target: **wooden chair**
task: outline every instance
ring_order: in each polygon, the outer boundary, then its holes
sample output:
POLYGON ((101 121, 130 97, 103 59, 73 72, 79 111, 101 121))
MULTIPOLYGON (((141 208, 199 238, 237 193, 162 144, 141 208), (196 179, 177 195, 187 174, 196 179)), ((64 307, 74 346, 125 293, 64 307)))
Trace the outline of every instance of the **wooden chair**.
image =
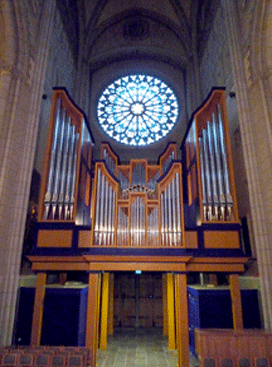
POLYGON ((221 363, 221 367, 233 367, 233 360, 230 358, 223 358, 221 363))
POLYGON ((206 367, 216 367, 215 359, 213 358, 206 358, 205 357, 203 366, 206 367))
POLYGON ((250 362, 248 358, 240 358, 238 362, 238 367, 250 367, 250 362))

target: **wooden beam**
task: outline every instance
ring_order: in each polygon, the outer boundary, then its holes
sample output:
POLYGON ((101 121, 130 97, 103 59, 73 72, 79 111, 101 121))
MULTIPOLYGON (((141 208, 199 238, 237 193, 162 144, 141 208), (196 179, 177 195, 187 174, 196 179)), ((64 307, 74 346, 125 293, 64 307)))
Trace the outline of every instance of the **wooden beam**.
POLYGON ((108 327, 108 320, 109 300, 109 273, 103 273, 102 276, 102 295, 101 316, 101 322, 100 343, 100 349, 104 350, 107 349, 107 345, 108 327))
POLYGON ((246 270, 244 264, 217 264, 213 263, 209 264, 207 263, 203 264, 199 263, 194 263, 196 264, 188 264, 186 267, 186 271, 189 272, 206 272, 210 273, 217 272, 223 272, 230 273, 234 272, 238 273, 242 273, 246 270))
POLYGON ((240 285, 239 276, 236 274, 232 274, 230 275, 229 276, 229 281, 231 298, 232 304, 233 326, 235 330, 239 329, 243 329, 243 318, 242 305, 241 296, 240 285))
POLYGON ((168 319, 168 346, 170 350, 176 349, 175 348, 175 315, 174 294, 174 281, 173 274, 168 272, 167 277, 167 299, 168 319))
POLYGON ((46 283, 46 278, 47 274, 43 272, 44 273, 38 273, 36 283, 35 295, 34 306, 32 322, 31 337, 31 346, 40 346, 42 327, 43 314, 44 306, 45 289, 46 283))
POLYGON ((189 335, 188 314, 188 310, 187 287, 187 274, 176 274, 175 277, 177 290, 177 294, 176 299, 177 309, 179 313, 178 320, 178 324, 179 336, 177 340, 178 344, 177 346, 178 352, 178 367, 189 367, 189 335))
MULTIPOLYGON (((146 262, 148 263, 165 262, 170 263, 181 262, 185 263, 189 262, 192 258, 192 256, 136 256, 130 255, 126 256, 120 255, 122 256, 110 255, 83 255, 85 260, 85 261, 92 262, 103 262, 101 263, 108 262, 138 262, 142 263, 146 262)), ((107 247, 109 251, 110 251, 110 247, 107 247)))

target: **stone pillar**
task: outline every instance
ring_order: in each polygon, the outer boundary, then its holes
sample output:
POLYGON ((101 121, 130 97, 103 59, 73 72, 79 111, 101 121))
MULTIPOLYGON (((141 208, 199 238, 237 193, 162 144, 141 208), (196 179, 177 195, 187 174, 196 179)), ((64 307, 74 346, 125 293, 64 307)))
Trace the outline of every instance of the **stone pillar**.
MULTIPOLYGON (((251 92, 248 86, 248 78, 245 73, 244 61, 242 51, 242 45, 238 20, 237 0, 221 0, 224 11, 224 13, 228 35, 229 48, 235 86, 243 150, 249 191, 250 204, 253 223, 253 228, 256 247, 257 258, 260 280, 264 320, 266 329, 272 330, 272 262, 271 243, 269 243, 269 222, 271 215, 265 210, 267 200, 264 199, 264 185, 262 190, 262 182, 263 168, 267 166, 268 160, 264 161, 257 153, 257 149, 269 149, 266 143, 257 140, 256 133, 257 124, 255 127, 256 116, 263 108, 260 94, 255 99, 256 106, 254 108, 250 99, 251 92)), ((263 123, 262 119, 259 120, 258 128, 263 123)))
POLYGON ((0 345, 7 345, 11 343, 12 338, 20 268, 22 247, 33 164, 36 145, 41 101, 51 35, 55 5, 55 0, 40 2, 41 16, 37 33, 37 41, 35 51, 30 56, 28 40, 28 33, 25 10, 23 3, 10 0, 1 3, 1 9, 4 14, 4 52, 9 53, 12 47, 15 56, 8 66, 6 60, 1 57, 0 62, 1 73, 0 78, 0 107, 3 112, 0 116, 1 131, 0 140, 0 248, 0 345))

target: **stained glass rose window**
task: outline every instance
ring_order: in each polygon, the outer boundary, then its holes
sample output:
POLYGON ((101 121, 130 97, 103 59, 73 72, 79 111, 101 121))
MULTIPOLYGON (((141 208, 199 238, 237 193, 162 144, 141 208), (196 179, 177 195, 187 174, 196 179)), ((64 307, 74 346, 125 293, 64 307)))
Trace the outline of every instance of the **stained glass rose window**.
POLYGON ((173 129, 178 117, 178 101, 172 89, 163 81, 153 76, 137 74, 123 77, 118 79, 112 83, 104 90, 99 99, 97 109, 97 114, 99 123, 104 131, 112 138, 121 143, 134 146, 145 146, 158 141, 167 135, 173 129))

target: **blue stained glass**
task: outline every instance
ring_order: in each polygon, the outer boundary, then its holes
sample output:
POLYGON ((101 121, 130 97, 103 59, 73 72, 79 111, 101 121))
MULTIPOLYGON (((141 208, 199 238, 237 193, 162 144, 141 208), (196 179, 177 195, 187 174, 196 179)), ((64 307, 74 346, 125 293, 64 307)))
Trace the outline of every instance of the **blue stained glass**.
POLYGON ((172 90, 166 84, 156 77, 140 74, 137 74, 123 77, 110 84, 103 92, 99 99, 97 107, 97 115, 99 123, 104 131, 111 137, 120 143, 128 145, 139 146, 145 146, 158 141, 167 135, 172 129, 177 122, 178 114, 178 102, 176 97, 172 90))

